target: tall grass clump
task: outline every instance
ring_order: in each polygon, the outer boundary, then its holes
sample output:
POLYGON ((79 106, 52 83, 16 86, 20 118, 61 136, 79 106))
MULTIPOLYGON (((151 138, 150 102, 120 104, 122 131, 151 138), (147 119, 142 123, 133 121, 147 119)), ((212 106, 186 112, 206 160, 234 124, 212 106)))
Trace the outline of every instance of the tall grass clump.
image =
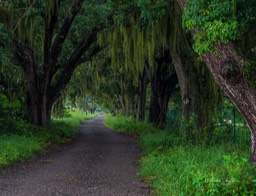
POLYGON ((145 122, 141 123, 137 122, 131 118, 119 117, 108 117, 105 122, 108 127, 109 127, 138 135, 139 142, 143 150, 143 155, 140 161, 140 167, 139 176, 148 182, 150 186, 156 195, 166 196, 175 195, 217 195, 256 195, 256 174, 255 167, 249 164, 249 146, 231 143, 218 143, 211 145, 192 145, 181 139, 175 126, 170 126, 163 130, 160 130, 145 122))
POLYGON ((6 166, 12 163, 29 158, 43 150, 42 149, 42 146, 36 137, 31 137, 16 135, 4 135, 0 136, 0 167, 6 166))

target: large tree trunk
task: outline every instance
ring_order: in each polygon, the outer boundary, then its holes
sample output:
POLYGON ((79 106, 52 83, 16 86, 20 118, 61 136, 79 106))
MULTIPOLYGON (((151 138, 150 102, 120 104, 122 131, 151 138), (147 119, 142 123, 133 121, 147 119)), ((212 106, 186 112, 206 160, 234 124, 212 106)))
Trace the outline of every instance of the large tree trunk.
POLYGON ((182 114, 183 118, 185 121, 189 121, 193 113, 198 113, 197 110, 197 103, 195 93, 197 93, 197 87, 194 83, 196 82, 193 80, 195 72, 193 72, 193 70, 191 66, 194 66, 188 62, 191 60, 183 54, 181 55, 174 51, 171 52, 171 53, 175 70, 176 71, 179 83, 181 96, 182 100, 182 114))
MULTIPOLYGON (((218 55, 215 55, 210 52, 202 56, 205 63, 213 76, 215 80, 218 84, 224 91, 240 112, 244 118, 247 124, 250 131, 251 141, 251 147, 250 162, 256 162, 256 91, 247 79, 243 76, 242 72, 245 62, 243 58, 238 55, 234 47, 231 43, 227 44, 221 44, 220 42, 216 48, 218 55)), ((178 0, 182 10, 184 10, 186 1, 184 0, 178 0)))
POLYGON ((215 83, 212 79, 208 72, 208 70, 204 70, 204 64, 194 61, 193 62, 194 56, 187 56, 183 54, 180 54, 176 51, 172 51, 171 53, 175 70, 176 71, 179 83, 181 96, 182 100, 182 117, 185 122, 189 122, 192 116, 195 115, 196 118, 195 127, 194 127, 197 131, 198 140, 199 139, 205 140, 209 135, 208 131, 210 130, 212 115, 215 110, 217 106, 218 102, 219 91, 214 90, 214 88, 218 88, 215 83))
POLYGON ((146 70, 146 68, 144 68, 143 73, 142 73, 140 78, 139 79, 139 95, 137 114, 137 120, 140 121, 144 121, 145 119, 146 100, 147 88, 148 82, 148 78, 146 70))
MULTIPOLYGON (((42 126, 46 125, 50 123, 51 117, 52 104, 47 102, 48 98, 44 96, 43 97, 39 95, 38 96, 35 95, 31 97, 30 95, 28 98, 28 106, 29 112, 31 115, 31 121, 33 124, 42 126)), ((29 92, 28 94, 30 94, 29 92)))
POLYGON ((196 118, 194 126, 195 131, 196 129, 197 139, 206 142, 202 140, 207 140, 209 136, 209 132, 211 124, 212 115, 218 105, 216 100, 219 95, 219 91, 214 89, 217 87, 210 75, 208 69, 203 67, 206 65, 199 61, 197 55, 193 52, 192 47, 189 42, 187 36, 185 32, 182 28, 182 13, 178 3, 174 2, 172 10, 171 21, 170 35, 171 47, 170 46, 171 55, 176 72, 178 77, 182 102, 182 115, 184 122, 189 122, 193 114, 196 118))
POLYGON ((17 52, 19 54, 18 57, 22 59, 23 63, 25 82, 26 89, 27 93, 27 104, 28 112, 31 116, 31 122, 36 125, 45 125, 49 123, 50 122, 52 105, 53 105, 53 101, 50 96, 49 91, 49 87, 50 83, 44 76, 37 72, 37 67, 33 52, 33 51, 30 46, 26 43, 23 43, 25 44, 19 46, 17 52))
POLYGON ((256 162, 256 90, 252 86, 246 79, 242 74, 243 65, 245 64, 244 60, 237 54, 232 44, 219 44, 217 49, 219 53, 218 55, 214 55, 210 53, 203 55, 203 59, 206 63, 208 68, 212 74, 215 80, 228 96, 232 102, 233 102, 244 118, 249 128, 251 136, 251 162, 256 162))
POLYGON ((170 69, 171 69, 171 60, 170 56, 169 51, 165 51, 165 56, 160 59, 157 60, 157 67, 152 77, 151 78, 151 98, 149 112, 149 122, 160 127, 164 127, 166 123, 166 116, 168 109, 168 105, 171 94, 178 82, 177 76, 176 73, 172 73, 170 69))

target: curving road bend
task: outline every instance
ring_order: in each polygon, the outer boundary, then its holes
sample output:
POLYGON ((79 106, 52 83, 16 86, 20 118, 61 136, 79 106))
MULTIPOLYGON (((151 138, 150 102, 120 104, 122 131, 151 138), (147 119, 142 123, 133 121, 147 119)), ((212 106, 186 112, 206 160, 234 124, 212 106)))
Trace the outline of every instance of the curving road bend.
POLYGON ((0 196, 7 196, 88 196, 139 196, 148 195, 148 190, 146 185, 137 178, 136 174, 138 170, 137 163, 140 151, 134 138, 113 132, 106 128, 103 124, 103 115, 83 123, 75 140, 70 144, 58 150, 40 156, 35 160, 27 161, 0 171, 0 196))

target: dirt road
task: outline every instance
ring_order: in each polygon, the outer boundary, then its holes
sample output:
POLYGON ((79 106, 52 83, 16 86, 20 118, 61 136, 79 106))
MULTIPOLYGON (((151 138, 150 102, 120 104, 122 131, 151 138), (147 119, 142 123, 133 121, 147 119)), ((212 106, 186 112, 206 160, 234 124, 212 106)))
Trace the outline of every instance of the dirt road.
POLYGON ((65 196, 129 196, 142 196, 148 193, 146 185, 139 180, 136 175, 138 170, 137 163, 140 151, 134 138, 116 133, 112 132, 103 125, 103 117, 101 116, 83 123, 79 130, 79 133, 74 141, 70 144, 56 151, 39 156, 37 159, 16 165, 0 171, 0 196, 54 196, 58 195, 65 196))

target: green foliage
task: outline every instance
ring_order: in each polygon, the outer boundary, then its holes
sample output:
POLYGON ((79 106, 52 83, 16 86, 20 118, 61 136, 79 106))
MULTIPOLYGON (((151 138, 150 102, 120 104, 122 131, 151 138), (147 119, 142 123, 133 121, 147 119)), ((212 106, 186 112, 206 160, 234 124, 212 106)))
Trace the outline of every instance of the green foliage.
POLYGON ((5 118, 0 118, 0 135, 5 134, 14 134, 21 135, 25 133, 29 135, 31 133, 32 127, 30 125, 23 121, 18 121, 10 117, 3 117, 5 118))
POLYGON ((170 1, 171 0, 160 0, 156 1, 148 0, 137 0, 137 5, 140 9, 141 10, 141 14, 140 19, 143 24, 150 23, 153 21, 155 21, 161 19, 167 15, 167 12, 166 7, 170 1))
POLYGON ((149 154, 141 160, 141 165, 140 176, 145 179, 149 180, 151 187, 156 191, 157 195, 238 195, 251 195, 255 194, 255 186, 252 179, 254 180, 252 168, 247 161, 246 153, 240 150, 238 146, 220 145, 213 146, 215 147, 206 148, 198 146, 194 147, 174 147, 160 154, 149 154), (231 154, 233 150, 238 151, 238 155, 231 154), (229 162, 227 161, 227 157, 231 158, 229 162))
POLYGON ((138 0, 129 2, 123 1, 111 1, 113 6, 120 3, 124 7, 128 6, 132 11, 131 12, 127 11, 118 12, 114 19, 114 30, 113 28, 108 31, 105 31, 99 34, 98 39, 99 44, 102 46, 108 47, 114 71, 128 71, 133 77, 133 81, 135 85, 138 85, 138 79, 144 68, 146 61, 150 68, 150 72, 154 70, 155 66, 155 57, 162 54, 162 50, 169 45, 168 35, 169 35, 167 28, 169 28, 168 19, 168 6, 170 1, 168 0, 150 1, 138 0))
POLYGON ((143 148, 144 152, 148 154, 149 153, 153 155, 156 155, 162 152, 164 152, 170 148, 173 147, 176 142, 173 136, 174 136, 171 132, 164 130, 165 131, 160 131, 156 129, 155 128, 154 132, 146 132, 146 133, 142 131, 143 133, 142 135, 141 133, 140 140, 141 145, 143 148))
POLYGON ((22 68, 14 64, 14 60, 13 55, 10 54, 14 51, 12 51, 12 48, 8 47, 12 42, 11 41, 11 37, 7 33, 5 27, 1 22, 0 25, 0 114, 7 113, 14 116, 18 118, 18 116, 22 117, 21 113, 25 113, 25 111, 21 111, 22 106, 22 101, 24 97, 24 86, 22 81, 23 79, 23 73, 22 68))
MULTIPOLYGON (((0 114, 2 117, 4 122, 6 120, 5 124, 8 124, 9 120, 11 125, 12 123, 12 119, 21 119, 23 116, 25 112, 23 111, 22 110, 22 106, 20 101, 16 99, 15 99, 12 101, 8 100, 8 99, 5 95, 0 92, 0 114)), ((2 120, 0 116, 0 128, 1 126, 1 120, 2 120)), ((5 126, 8 128, 8 125, 5 126)), ((0 130, 0 131, 0 132, 4 130, 0 130)))
POLYGON ((23 121, 7 120, 0 119, 0 157, 0 167, 6 166, 22 160, 30 158, 43 151, 50 147, 56 146, 69 141, 75 134, 78 126, 85 120, 92 118, 96 116, 96 114, 85 115, 85 113, 80 111, 70 111, 70 116, 62 119, 54 119, 49 126, 44 128, 35 126, 24 122, 23 121))
POLYGON ((5 95, 1 94, 0 95, 0 108, 5 109, 17 109, 21 108, 21 103, 17 100, 16 100, 12 102, 9 101, 5 95))
MULTIPOLYGON (((127 74, 123 66, 118 66, 116 71, 112 66, 106 50, 103 50, 97 54, 92 61, 82 65, 78 67, 70 83, 76 84, 67 88, 68 94, 72 94, 68 92, 73 91, 77 93, 82 92, 84 93, 80 93, 86 97, 91 97, 97 104, 101 104, 103 106, 107 109, 114 113, 118 113, 121 109, 120 100, 122 100, 127 114, 133 112, 131 108, 133 105, 136 98, 137 88, 133 83, 133 78, 131 74, 127 74)), ((75 96, 69 96, 72 101, 75 96)), ((95 105, 93 104, 88 104, 88 107, 95 105)))
POLYGON ((10 42, 10 37, 8 35, 5 31, 5 29, 4 24, 0 22, 0 39, 1 37, 0 42, 2 45, 0 45, 0 48, 2 48, 4 43, 8 42, 9 40, 10 42))
MULTIPOLYGON (((210 124, 206 127, 199 127, 199 122, 198 116, 197 116, 194 114, 193 113, 188 122, 183 119, 181 128, 179 131, 179 139, 182 144, 190 146, 191 145, 201 145, 206 146, 211 145, 215 142, 218 140, 214 138, 217 137, 214 135, 216 130, 215 129, 215 128, 210 125, 212 124, 210 124)), ((225 134, 221 134, 220 137, 221 137, 225 134)), ((219 140, 219 142, 221 141, 223 140, 219 140)))
POLYGON ((238 30, 238 23, 235 17, 235 12, 236 6, 235 1, 227 0, 207 1, 209 0, 190 0, 186 2, 186 8, 183 17, 183 23, 184 27, 188 30, 196 30, 194 38, 195 43, 194 45, 194 49, 198 54, 202 54, 208 51, 213 51, 217 45, 219 41, 224 42, 222 43, 227 43, 232 40, 236 39, 238 30))
POLYGON ((170 195, 236 195, 255 195, 256 183, 255 168, 248 163, 248 158, 249 150, 248 146, 244 147, 228 143, 205 147, 198 145, 188 146, 181 142, 175 126, 169 128, 164 130, 159 130, 144 122, 139 124, 134 120, 130 118, 120 117, 107 117, 105 123, 108 127, 116 129, 120 131, 138 135, 141 146, 142 146, 144 155, 140 162, 140 167, 139 176, 148 182, 157 195, 169 196, 170 195))
POLYGON ((195 145, 198 141, 202 141, 202 138, 199 138, 199 136, 197 132, 198 131, 197 128, 197 116, 194 114, 193 114, 190 119, 189 122, 186 122, 183 118, 182 122, 182 126, 180 132, 180 138, 182 142, 187 144, 190 145, 195 145))
POLYGON ((256 90, 256 61, 249 61, 244 65, 243 70, 243 72, 247 80, 248 79, 249 81, 256 90))
POLYGON ((222 164, 223 169, 217 173, 203 173, 198 172, 198 174, 193 179, 193 185, 195 185, 197 189, 197 194, 200 195, 231 195, 229 194, 236 195, 256 195, 256 184, 255 167, 251 165, 246 158, 240 157, 234 153, 235 154, 224 156, 223 159, 222 164))

